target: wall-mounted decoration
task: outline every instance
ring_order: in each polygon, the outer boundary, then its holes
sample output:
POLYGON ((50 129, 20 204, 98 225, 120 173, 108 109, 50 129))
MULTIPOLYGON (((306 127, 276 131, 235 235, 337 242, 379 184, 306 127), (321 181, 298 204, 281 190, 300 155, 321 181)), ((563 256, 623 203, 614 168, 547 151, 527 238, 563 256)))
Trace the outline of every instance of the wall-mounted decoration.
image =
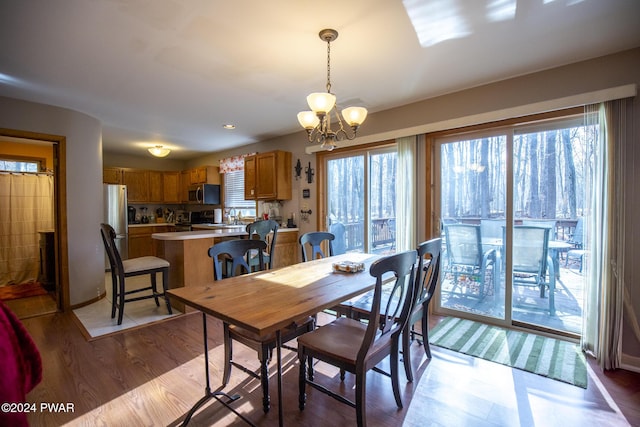
POLYGON ((314 171, 311 167, 310 161, 305 169, 305 172, 307 176, 307 181, 309 184, 313 182, 314 171))
POLYGON ((299 180, 301 176, 302 167, 301 164, 300 159, 298 159, 295 167, 294 168, 296 175, 295 176, 296 180, 299 180))
POLYGON ((308 222, 309 218, 309 214, 310 216, 312 214, 312 210, 308 209, 308 208, 305 204, 300 212, 301 212, 301 218, 303 221, 308 222))

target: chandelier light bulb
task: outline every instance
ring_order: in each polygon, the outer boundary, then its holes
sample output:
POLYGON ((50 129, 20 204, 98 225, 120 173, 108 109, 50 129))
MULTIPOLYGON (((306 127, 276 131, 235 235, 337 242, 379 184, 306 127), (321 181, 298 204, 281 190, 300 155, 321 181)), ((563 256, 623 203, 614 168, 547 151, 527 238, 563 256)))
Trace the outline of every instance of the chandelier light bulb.
POLYGON ((319 125, 320 121, 316 114, 312 111, 305 111, 298 113, 298 120, 300 124, 304 129, 308 130, 312 130, 319 125))
POLYGON ((307 101, 309 106, 313 112, 318 113, 327 113, 331 111, 334 107, 336 103, 336 96, 330 93, 324 92, 319 93, 313 93, 307 96, 307 101))
POLYGON ((361 107, 349 107, 342 110, 343 117, 348 124, 353 127, 356 127, 362 124, 366 118, 368 112, 365 108, 361 107))

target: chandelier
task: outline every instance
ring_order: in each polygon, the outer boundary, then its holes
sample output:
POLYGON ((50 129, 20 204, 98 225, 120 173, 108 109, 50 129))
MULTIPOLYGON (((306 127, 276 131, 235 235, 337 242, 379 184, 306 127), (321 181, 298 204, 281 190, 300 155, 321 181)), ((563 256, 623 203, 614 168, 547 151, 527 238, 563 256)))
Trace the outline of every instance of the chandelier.
POLYGON ((322 148, 330 151, 337 147, 336 142, 346 139, 353 140, 356 136, 358 128, 364 121, 367 115, 367 110, 362 107, 350 107, 343 109, 341 119, 336 102, 336 96, 331 93, 330 68, 330 43, 338 38, 338 31, 331 29, 323 29, 319 34, 320 39, 327 42, 327 75, 326 92, 312 93, 307 96, 307 102, 312 111, 305 111, 298 113, 298 121, 307 132, 309 143, 320 143, 322 148), (332 112, 338 124, 338 128, 334 131, 331 126, 332 112), (345 128, 344 121, 350 128, 350 132, 345 128))

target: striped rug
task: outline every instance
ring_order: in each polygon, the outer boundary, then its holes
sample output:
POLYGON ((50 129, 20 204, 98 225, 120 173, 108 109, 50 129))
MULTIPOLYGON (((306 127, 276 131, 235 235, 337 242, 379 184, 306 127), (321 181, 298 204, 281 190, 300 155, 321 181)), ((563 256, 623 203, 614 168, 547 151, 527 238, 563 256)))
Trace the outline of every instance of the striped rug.
POLYGON ((587 374, 585 357, 578 345, 564 341, 523 332, 509 330, 468 320, 455 318, 447 318, 441 322, 429 332, 430 343, 434 345, 537 374, 584 388, 587 386, 587 374))

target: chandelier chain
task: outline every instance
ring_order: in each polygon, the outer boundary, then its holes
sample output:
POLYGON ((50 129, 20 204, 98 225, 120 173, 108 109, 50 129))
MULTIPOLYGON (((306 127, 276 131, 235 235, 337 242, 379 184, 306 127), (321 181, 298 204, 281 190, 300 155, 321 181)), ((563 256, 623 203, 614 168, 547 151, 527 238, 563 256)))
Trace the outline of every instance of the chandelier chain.
POLYGON ((327 39, 327 83, 326 88, 328 93, 331 93, 331 89, 330 68, 330 39, 327 39))

